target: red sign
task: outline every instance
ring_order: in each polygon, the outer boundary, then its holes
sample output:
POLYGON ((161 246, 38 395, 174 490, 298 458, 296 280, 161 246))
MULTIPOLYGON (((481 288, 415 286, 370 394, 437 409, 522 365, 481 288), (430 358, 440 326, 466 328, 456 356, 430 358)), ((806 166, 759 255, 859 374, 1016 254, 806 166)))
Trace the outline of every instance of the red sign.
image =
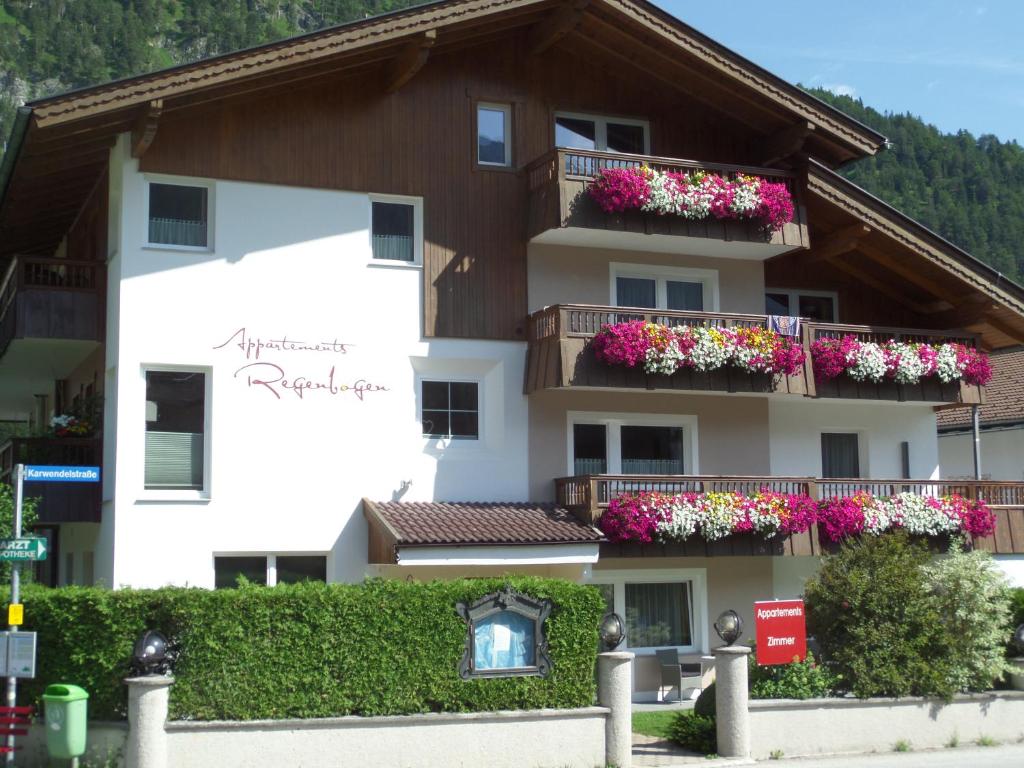
POLYGON ((756 635, 756 656, 758 665, 782 665, 791 663, 795 660, 803 660, 806 656, 806 629, 804 604, 802 600, 756 601, 754 608, 756 635))

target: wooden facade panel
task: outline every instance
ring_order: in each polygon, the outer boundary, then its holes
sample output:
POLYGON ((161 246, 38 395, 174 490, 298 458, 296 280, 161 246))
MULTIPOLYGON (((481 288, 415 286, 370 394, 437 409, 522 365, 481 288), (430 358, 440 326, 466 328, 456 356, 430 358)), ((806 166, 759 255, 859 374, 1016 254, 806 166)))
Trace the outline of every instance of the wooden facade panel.
POLYGON ((426 334, 432 336, 525 339, 526 293, 526 233, 530 209, 524 174, 475 168, 474 105, 479 99, 513 104, 513 163, 519 168, 553 148, 553 113, 558 110, 649 118, 653 151, 663 155, 736 162, 742 159, 744 140, 716 114, 702 108, 679 109, 680 103, 689 103, 682 92, 671 100, 636 85, 637 77, 616 74, 608 61, 576 55, 568 41, 539 56, 527 56, 524 36, 516 33, 465 50, 433 53, 422 71, 394 94, 381 93, 379 67, 315 79, 308 86, 256 97, 244 96, 164 114, 157 136, 140 162, 142 171, 298 186, 422 196, 424 200, 424 305, 426 334))

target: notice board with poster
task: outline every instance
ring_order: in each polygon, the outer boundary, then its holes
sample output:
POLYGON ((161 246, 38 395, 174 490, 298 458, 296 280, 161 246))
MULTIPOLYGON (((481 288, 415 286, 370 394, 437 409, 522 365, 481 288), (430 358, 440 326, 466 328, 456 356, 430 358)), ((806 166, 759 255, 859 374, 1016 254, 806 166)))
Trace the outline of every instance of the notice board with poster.
POLYGON ((807 654, 805 609, 802 599, 786 600, 759 601, 754 604, 756 639, 756 659, 758 665, 782 665, 805 659, 807 654))

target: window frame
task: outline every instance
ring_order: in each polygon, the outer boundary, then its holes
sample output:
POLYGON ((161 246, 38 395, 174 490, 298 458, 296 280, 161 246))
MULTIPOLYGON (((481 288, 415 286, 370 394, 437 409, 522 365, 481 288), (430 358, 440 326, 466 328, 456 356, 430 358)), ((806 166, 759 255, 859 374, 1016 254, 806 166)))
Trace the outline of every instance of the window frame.
POLYGON ((145 174, 144 179, 143 210, 143 248, 151 250, 164 250, 197 253, 213 253, 215 247, 214 226, 216 186, 215 181, 180 177, 145 174), (149 236, 150 206, 150 189, 152 184, 198 188, 205 188, 207 192, 207 209, 206 213, 207 237, 207 246, 193 246, 154 242, 150 241, 149 236))
POLYGON ((703 285, 703 312, 719 312, 719 270, 611 262, 609 266, 609 291, 610 305, 617 308, 617 281, 618 277, 654 280, 656 284, 656 305, 655 310, 672 311, 667 309, 667 281, 698 282, 703 285))
POLYGON ((683 568, 678 569, 604 570, 592 570, 584 576, 584 583, 592 585, 609 584, 613 586, 613 611, 626 620, 626 584, 640 584, 689 583, 692 600, 691 611, 691 646, 632 646, 627 632, 626 637, 618 650, 629 651, 639 656, 654 656, 657 649, 674 648, 681 654, 706 654, 709 650, 709 633, 707 581, 706 568, 683 568))
POLYGON ((613 475, 622 474, 621 439, 621 427, 629 426, 679 427, 683 429, 683 475, 699 475, 699 461, 698 450, 699 442, 697 415, 675 414, 645 414, 568 411, 567 416, 567 464, 566 477, 575 476, 574 444, 574 425, 579 424, 604 424, 606 431, 606 474, 613 475))
MULTIPOLYGON (((277 557, 323 557, 325 566, 325 583, 330 583, 328 577, 330 573, 330 553, 321 551, 309 551, 285 552, 281 551, 269 553, 265 552, 215 551, 211 557, 211 563, 213 570, 213 584, 216 585, 216 558, 242 557, 249 558, 263 558, 265 562, 265 586, 274 587, 278 585, 277 576, 277 557)), ((215 585, 210 589, 216 589, 215 585)))
POLYGON ((557 142, 557 119, 561 117, 580 120, 589 120, 595 123, 595 148, 591 150, 579 150, 586 151, 607 152, 615 154, 630 154, 607 149, 607 126, 608 122, 631 126, 638 126, 643 129, 644 141, 643 153, 638 153, 646 156, 651 154, 650 129, 650 121, 646 119, 584 113, 562 110, 555 110, 551 117, 552 145, 556 148, 561 147, 557 142))
MULTIPOLYGON (((423 441, 429 444, 440 443, 446 445, 454 443, 471 443, 482 444, 484 437, 484 419, 483 386, 481 380, 473 377, 443 378, 428 375, 417 377, 416 383, 417 391, 417 418, 420 436, 423 441), (477 388, 477 437, 451 436, 439 437, 423 434, 423 418, 424 404, 423 383, 474 384, 477 388)), ((449 417, 452 411, 449 391, 449 405, 448 409, 449 417)), ((468 413, 471 412, 460 409, 455 412, 468 413)))
POLYGON ((474 165, 480 170, 512 170, 514 166, 513 139, 513 104, 509 102, 502 102, 478 100, 474 102, 473 118, 474 152, 474 165), (500 163, 487 162, 480 159, 480 127, 479 114, 481 109, 503 112, 504 118, 505 150, 504 162, 500 163))
POLYGON ((368 265, 381 267, 415 269, 422 269, 424 244, 424 229, 423 198, 418 196, 410 196, 387 194, 372 193, 368 195, 367 218, 367 225, 368 265), (373 203, 399 204, 413 206, 413 261, 395 259, 378 259, 373 256, 373 203))
MULTIPOLYGON (((799 310, 799 298, 803 296, 815 298, 831 298, 833 305, 833 318, 832 323, 840 323, 838 291, 832 291, 791 289, 764 287, 765 300, 768 294, 772 293, 777 294, 786 294, 791 312, 795 304, 796 309, 799 310)), ((796 317, 800 315, 788 315, 794 317, 796 317)))
POLYGON ((142 440, 141 454, 144 458, 140 464, 139 481, 140 492, 138 496, 138 501, 188 501, 207 502, 211 499, 212 445, 213 370, 211 366, 152 364, 145 363, 140 366, 141 380, 140 416, 142 440), (156 372, 204 373, 204 398, 203 485, 202 489, 151 489, 145 487, 145 451, 144 446, 146 427, 146 374, 151 371, 156 372))

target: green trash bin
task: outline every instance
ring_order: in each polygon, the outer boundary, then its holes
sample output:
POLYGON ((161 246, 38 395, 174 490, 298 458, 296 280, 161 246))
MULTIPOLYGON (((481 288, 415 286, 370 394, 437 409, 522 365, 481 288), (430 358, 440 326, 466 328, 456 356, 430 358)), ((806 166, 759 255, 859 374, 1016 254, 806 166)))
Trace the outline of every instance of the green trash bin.
POLYGON ((47 750, 52 758, 69 759, 83 755, 86 750, 88 693, 80 687, 69 684, 55 684, 47 687, 42 696, 44 707, 47 750))

